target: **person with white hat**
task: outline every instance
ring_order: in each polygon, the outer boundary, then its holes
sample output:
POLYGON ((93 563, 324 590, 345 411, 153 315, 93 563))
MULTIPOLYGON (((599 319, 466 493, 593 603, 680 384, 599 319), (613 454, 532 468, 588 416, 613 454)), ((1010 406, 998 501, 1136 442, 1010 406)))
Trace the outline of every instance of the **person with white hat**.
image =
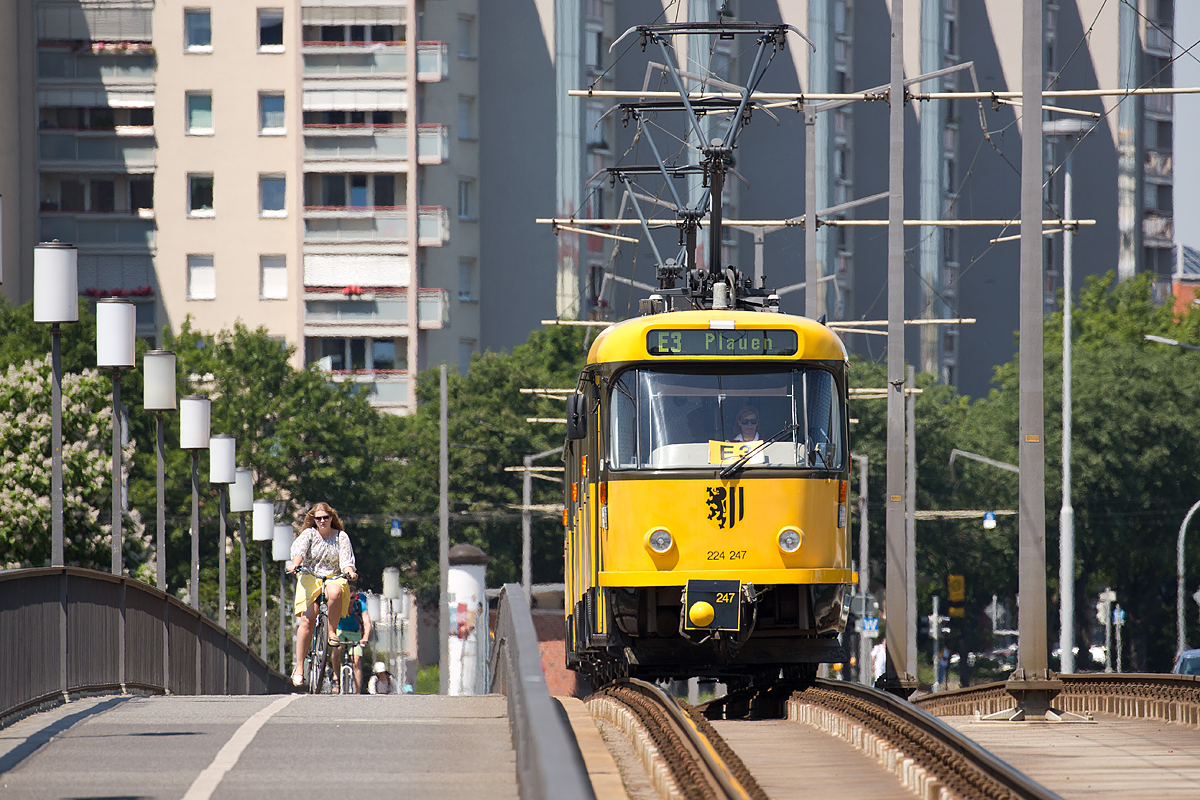
POLYGON ((388 670, 383 661, 374 663, 373 674, 368 683, 368 694, 393 694, 398 693, 397 683, 388 670))

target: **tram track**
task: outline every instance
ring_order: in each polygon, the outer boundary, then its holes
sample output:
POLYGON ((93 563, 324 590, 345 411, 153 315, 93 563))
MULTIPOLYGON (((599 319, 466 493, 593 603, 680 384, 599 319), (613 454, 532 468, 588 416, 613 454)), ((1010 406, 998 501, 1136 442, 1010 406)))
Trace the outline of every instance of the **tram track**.
POLYGON ((587 700, 595 715, 603 704, 617 704, 634 717, 653 747, 641 747, 648 772, 663 767, 671 776, 669 788, 660 782, 659 790, 665 797, 673 794, 693 800, 723 800, 728 797, 770 800, 738 755, 709 723, 709 719, 784 719, 806 723, 845 740, 895 773, 902 783, 922 798, 952 798, 956 800, 1061 800, 1059 796, 1027 777, 927 712, 887 694, 853 684, 820 680, 804 687, 783 683, 734 693, 694 708, 674 699, 653 684, 630 679, 603 688, 587 700))

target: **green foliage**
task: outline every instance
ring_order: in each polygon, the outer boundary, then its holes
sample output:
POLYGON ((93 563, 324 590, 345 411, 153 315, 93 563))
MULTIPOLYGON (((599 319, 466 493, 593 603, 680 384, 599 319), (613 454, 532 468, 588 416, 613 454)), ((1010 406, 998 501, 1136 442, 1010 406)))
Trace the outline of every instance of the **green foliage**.
POLYGON ((414 692, 416 694, 438 694, 440 690, 439 664, 435 663, 426 666, 418 670, 416 686, 414 692))

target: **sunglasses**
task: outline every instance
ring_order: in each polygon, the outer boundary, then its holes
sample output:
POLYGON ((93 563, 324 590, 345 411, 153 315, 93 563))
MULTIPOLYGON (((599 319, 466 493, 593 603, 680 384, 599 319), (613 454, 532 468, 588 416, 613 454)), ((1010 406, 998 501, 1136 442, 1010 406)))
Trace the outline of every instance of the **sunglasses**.
POLYGON ((331 517, 327 515, 315 515, 314 520, 318 522, 322 522, 327 521, 331 519, 331 517))
POLYGON ((745 418, 740 420, 739 419, 739 424, 751 424, 756 425, 758 422, 758 418, 745 418))

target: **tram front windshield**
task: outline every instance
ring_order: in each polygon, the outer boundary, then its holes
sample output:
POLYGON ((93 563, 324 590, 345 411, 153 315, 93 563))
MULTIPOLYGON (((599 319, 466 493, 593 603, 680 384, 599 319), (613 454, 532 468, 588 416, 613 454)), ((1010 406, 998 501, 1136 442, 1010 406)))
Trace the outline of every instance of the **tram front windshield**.
POLYGON ((825 369, 781 369, 719 374, 631 369, 617 375, 612 385, 610 458, 613 469, 677 469, 722 467, 749 455, 744 467, 780 467, 841 470, 844 462, 842 403, 833 375, 825 369))

